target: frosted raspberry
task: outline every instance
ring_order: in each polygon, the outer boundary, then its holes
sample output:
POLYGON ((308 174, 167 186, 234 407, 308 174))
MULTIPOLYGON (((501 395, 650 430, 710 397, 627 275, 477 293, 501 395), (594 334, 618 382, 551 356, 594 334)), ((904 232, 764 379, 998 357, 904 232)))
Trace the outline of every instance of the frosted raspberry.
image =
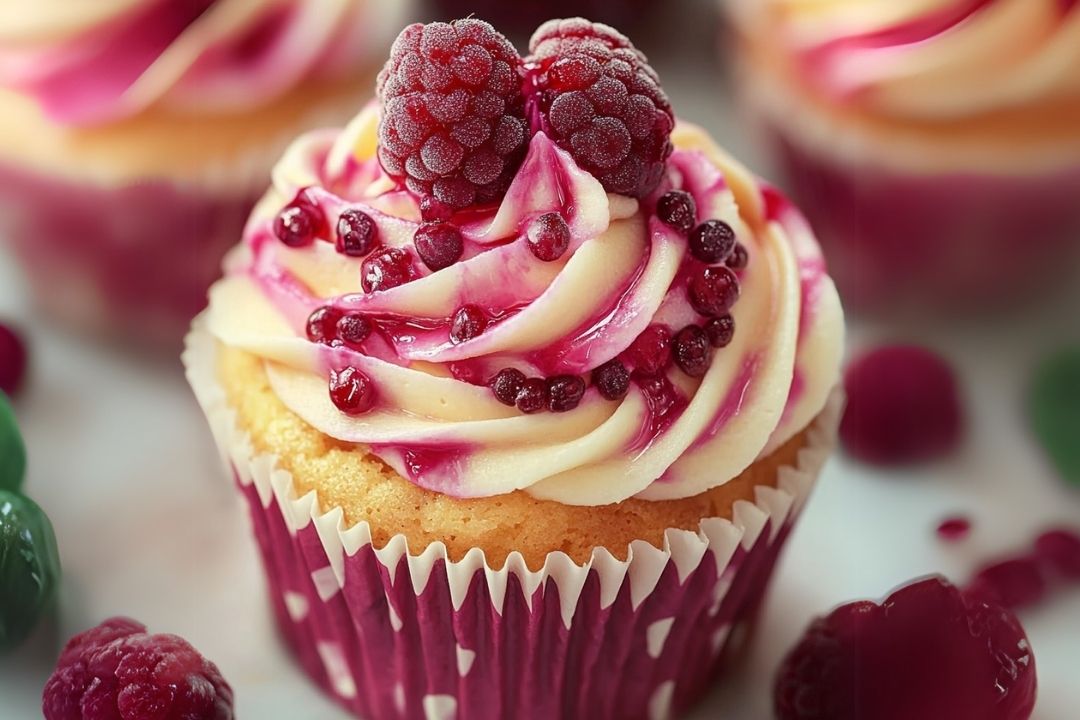
POLYGON ((593 174, 609 192, 644 198, 657 187, 672 149, 670 134, 675 124, 671 105, 646 57, 624 36, 608 26, 578 18, 548 21, 537 30, 530 42, 531 55, 527 60, 527 77, 533 88, 530 99, 530 115, 537 115, 540 127, 553 141, 572 154, 579 165, 593 174))
POLYGON ((527 133, 521 78, 521 58, 507 39, 482 20, 468 19, 449 23, 412 24, 395 40, 390 59, 378 78, 378 93, 384 109, 379 128, 379 159, 386 173, 402 182, 417 196, 432 196, 453 209, 496 200, 505 193, 525 153, 527 133))
POLYGON ((114 618, 93 629, 76 636, 69 641, 44 689, 42 707, 45 720, 167 720, 183 718, 193 720, 231 720, 234 716, 232 691, 215 665, 204 658, 189 643, 174 635, 149 635, 143 625, 125 618, 114 618))
POLYGON ((928 578, 897 590, 880 604, 865 601, 848 604, 815 621, 781 665, 775 689, 775 707, 778 720, 907 720, 911 718, 964 718, 994 720, 1024 720, 1030 716, 1036 697, 1035 660, 1023 629, 1012 612, 961 591, 940 578, 928 578))

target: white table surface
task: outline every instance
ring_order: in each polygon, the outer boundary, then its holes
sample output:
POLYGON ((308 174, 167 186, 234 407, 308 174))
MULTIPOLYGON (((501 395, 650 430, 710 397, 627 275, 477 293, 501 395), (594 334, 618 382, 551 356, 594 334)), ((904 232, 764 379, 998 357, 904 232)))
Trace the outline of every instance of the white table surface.
MULTIPOLYGON (((347 716, 322 696, 285 654, 274 633, 257 556, 233 488, 226 479, 202 416, 182 377, 178 361, 151 359, 68 335, 34 313, 14 265, 0 253, 0 319, 24 326, 31 346, 31 375, 15 407, 28 445, 30 468, 26 490, 46 509, 56 529, 64 570, 59 619, 42 627, 25 647, 0 659, 0 718, 40 718, 40 692, 63 639, 112 615, 129 614, 154 630, 179 633, 217 663, 235 690, 240 718, 332 720, 347 716)), ((919 340, 937 348, 955 363, 964 387, 970 429, 963 450, 948 460, 906 472, 884 472, 838 457, 830 462, 779 567, 756 640, 744 666, 724 682, 694 717, 770 718, 771 684, 777 663, 811 617, 849 599, 880 596, 911 578, 938 571, 963 582, 981 560, 1024 547, 1039 529, 1056 522, 1080 526, 1080 492, 1057 479, 1028 433, 1022 399, 1034 360, 1079 333, 1076 320, 1080 299, 1074 294, 1038 310, 998 319, 993 326, 889 327, 855 320, 850 335, 852 346, 878 340, 919 340), (955 544, 942 543, 933 532, 940 519, 959 511, 975 523, 969 539, 955 544)), ((1076 718, 1080 707, 1080 591, 1072 589, 1021 615, 1035 650, 1041 690, 1035 717, 1050 720, 1076 718)), ((680 53, 659 68, 679 113, 708 127, 754 165, 755 156, 734 123, 716 73, 704 60, 713 40, 711 30, 698 24, 679 35, 680 53)))

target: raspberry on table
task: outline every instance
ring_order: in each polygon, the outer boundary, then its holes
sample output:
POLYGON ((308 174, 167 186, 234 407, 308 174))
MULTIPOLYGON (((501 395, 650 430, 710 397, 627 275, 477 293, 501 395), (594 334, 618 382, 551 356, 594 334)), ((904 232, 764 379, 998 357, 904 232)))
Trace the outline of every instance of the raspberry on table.
POLYGON ((537 29, 530 42, 530 56, 526 61, 527 80, 530 85, 530 117, 538 117, 540 127, 552 140, 573 156, 579 165, 596 176, 607 191, 641 198, 651 193, 659 183, 672 150, 670 135, 675 123, 671 105, 646 57, 623 35, 605 25, 577 18, 549 21, 537 29))
POLYGON ((880 604, 868 601, 849 603, 814 621, 781 664, 775 688, 775 709, 778 720, 831 720, 937 718, 993 720, 1024 720, 1030 716, 1036 696, 1035 660, 1023 628, 1011 612, 970 593, 963 593, 940 577, 932 577, 901 587, 880 604))
POLYGON ((389 60, 378 78, 378 95, 384 106, 379 128, 379 159, 386 173, 404 183, 417 196, 432 196, 448 207, 458 209, 502 198, 522 160, 527 146, 528 127, 521 78, 522 60, 510 42, 487 23, 473 18, 446 23, 414 24, 406 28, 394 43, 389 60))
POLYGON ((69 641, 43 691, 42 709, 45 720, 155 720, 169 718, 183 718, 191 720, 233 720, 233 692, 216 666, 180 637, 166 634, 149 635, 144 626, 128 618, 112 618, 99 626, 74 637, 69 641))

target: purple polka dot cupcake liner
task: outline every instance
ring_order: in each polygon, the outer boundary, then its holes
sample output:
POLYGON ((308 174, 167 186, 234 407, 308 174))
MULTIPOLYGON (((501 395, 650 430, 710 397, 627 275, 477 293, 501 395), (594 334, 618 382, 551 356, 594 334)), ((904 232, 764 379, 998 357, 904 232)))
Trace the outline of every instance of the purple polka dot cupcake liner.
POLYGON ((582 565, 560 552, 549 553, 540 571, 530 570, 519 553, 512 553, 499 568, 488 563, 482 550, 474 548, 458 561, 451 560, 442 542, 411 549, 403 534, 376 548, 367 522, 346 526, 341 508, 323 508, 314 492, 298 497, 292 478, 272 457, 255 453, 249 437, 239 427, 216 377, 216 340, 196 323, 183 354, 188 378, 207 417, 230 474, 244 499, 265 567, 272 604, 281 633, 305 672, 335 701, 358 717, 437 720, 500 718, 580 718, 659 719, 679 716, 704 695, 747 640, 779 555, 833 445, 843 401, 838 390, 808 432, 808 441, 793 466, 780 468, 776 484, 755 487, 755 502, 737 501, 731 519, 704 519, 696 532, 669 528, 662 547, 635 540, 622 561, 601 547, 582 565))

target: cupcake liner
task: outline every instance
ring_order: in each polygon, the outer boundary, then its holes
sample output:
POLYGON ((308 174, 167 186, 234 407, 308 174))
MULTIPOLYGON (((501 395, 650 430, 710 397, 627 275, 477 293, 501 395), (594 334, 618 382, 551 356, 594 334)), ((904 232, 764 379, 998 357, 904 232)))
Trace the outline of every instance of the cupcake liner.
POLYGON ((91 167, 76 167, 67 175, 0 159, 0 242, 5 243, 19 261, 37 300, 47 311, 79 329, 138 341, 144 345, 178 348, 192 318, 205 306, 207 289, 220 274, 223 254, 238 242, 252 208, 265 191, 272 166, 298 131, 347 118, 360 106, 360 98, 314 107, 301 123, 282 128, 274 141, 237 149, 227 156, 209 157, 197 171, 116 178, 91 167))
POLYGON ((1020 157, 1012 146, 973 157, 970 152, 952 152, 947 143, 923 139, 874 137, 832 120, 747 62, 737 76, 737 89, 748 120, 790 194, 809 220, 829 260, 829 270, 848 307, 893 313, 909 309, 956 313, 994 311, 1058 287, 1073 274, 1080 254, 1080 156, 1070 164, 1065 156, 1042 150, 1020 157))
POLYGON ((282 633, 306 672, 341 705, 364 718, 668 718, 684 711, 709 688, 722 656, 737 649, 745 626, 753 619, 784 541, 833 445, 842 402, 836 392, 809 432, 796 466, 780 468, 777 487, 756 486, 755 502, 737 501, 731 519, 703 519, 697 532, 667 529, 662 549, 640 540, 630 544, 624 561, 600 547, 580 566, 562 552, 550 553, 540 571, 529 570, 520 554, 512 552, 500 568, 488 563, 481 549, 470 549, 459 562, 450 559, 442 542, 411 551, 403 534, 376 549, 365 521, 347 528, 340 508, 323 510, 314 491, 298 497, 291 476, 270 456, 257 454, 247 434, 239 428, 216 377, 217 341, 204 330, 200 318, 188 338, 184 359, 188 377, 248 509, 267 572, 271 598, 282 633))

